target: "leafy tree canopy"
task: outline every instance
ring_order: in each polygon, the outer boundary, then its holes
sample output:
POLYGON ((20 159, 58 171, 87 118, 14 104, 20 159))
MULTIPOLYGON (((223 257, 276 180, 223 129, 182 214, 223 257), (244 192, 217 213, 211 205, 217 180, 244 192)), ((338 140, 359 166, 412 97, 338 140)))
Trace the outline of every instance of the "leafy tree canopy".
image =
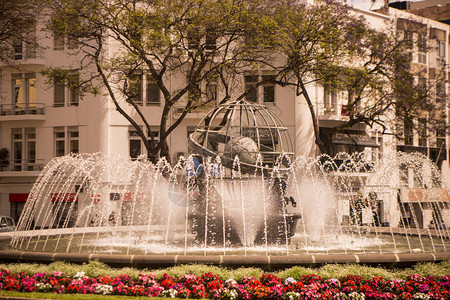
MULTIPOLYGON (((188 113, 215 100, 207 97, 205 82, 217 82, 223 97, 217 102, 224 102, 231 98, 242 99, 249 91, 242 88, 242 74, 263 70, 273 75, 256 82, 253 89, 268 81, 284 86, 294 86, 298 96, 303 95, 309 105, 317 143, 322 152, 328 152, 332 133, 362 122, 372 126, 377 123, 383 128, 388 127, 386 114, 393 110, 407 116, 433 110, 437 107, 423 89, 416 88, 409 58, 404 51, 408 41, 406 37, 399 39, 392 27, 384 32, 378 32, 371 28, 363 17, 357 15, 348 7, 335 1, 317 1, 313 5, 303 1, 285 0, 274 1, 262 0, 92 0, 80 1, 66 0, 54 0, 50 2, 51 21, 48 28, 69 36, 79 42, 78 63, 76 67, 83 76, 79 83, 88 92, 106 91, 120 113, 135 127, 152 159, 156 159, 157 155, 168 156, 167 137, 182 121, 188 113), (316 82, 340 90, 349 90, 353 96, 347 105, 349 116, 347 121, 324 137, 320 132, 307 86, 316 82), (162 112, 160 116, 145 116, 139 101, 141 90, 137 88, 144 75, 150 80, 156 83, 162 94, 162 112), (160 138, 156 143, 151 133, 148 141, 145 131, 151 132, 153 118, 158 118, 160 138), (183 111, 169 123, 169 112, 176 106, 183 111), (170 77, 181 79, 177 86, 171 86, 170 77), (134 108, 132 114, 127 106, 134 108)), ((44 72, 51 78, 72 74, 62 69, 49 69, 44 72)))

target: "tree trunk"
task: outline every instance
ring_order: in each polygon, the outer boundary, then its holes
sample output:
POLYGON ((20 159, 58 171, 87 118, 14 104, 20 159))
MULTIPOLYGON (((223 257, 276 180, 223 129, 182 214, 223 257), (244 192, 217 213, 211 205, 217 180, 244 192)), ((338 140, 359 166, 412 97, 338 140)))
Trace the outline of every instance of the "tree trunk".
POLYGON ((164 157, 169 164, 171 161, 170 155, 169 146, 167 142, 167 140, 164 140, 163 144, 160 151, 160 157, 162 158, 164 157))
POLYGON ((312 102, 301 78, 300 77, 298 82, 301 90, 302 91, 298 91, 297 94, 298 96, 303 95, 307 103, 310 112, 311 118, 313 125, 314 128, 315 142, 319 149, 322 154, 324 153, 328 153, 328 148, 327 150, 326 143, 321 139, 323 138, 321 134, 320 135, 320 130, 317 119, 312 102))

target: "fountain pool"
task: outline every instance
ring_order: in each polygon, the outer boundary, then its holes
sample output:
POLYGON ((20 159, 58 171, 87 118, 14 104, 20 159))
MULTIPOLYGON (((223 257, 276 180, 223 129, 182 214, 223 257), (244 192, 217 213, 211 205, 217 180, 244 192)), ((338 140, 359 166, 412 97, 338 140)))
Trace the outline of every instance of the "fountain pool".
POLYGON ((449 259, 450 235, 447 227, 450 223, 450 197, 437 167, 427 158, 418 154, 391 153, 376 161, 366 160, 364 152, 351 155, 342 153, 334 157, 294 158, 287 128, 263 106, 236 101, 212 110, 203 120, 189 139, 190 156, 181 158, 173 165, 162 159, 156 164, 149 163, 144 157, 134 160, 116 155, 82 154, 54 158, 43 170, 32 189, 9 247, 15 251, 1 254, 13 257, 44 257, 51 260, 62 258, 107 259, 101 255, 127 255, 126 261, 138 259, 145 262, 159 256, 158 261, 203 261, 222 263, 231 260, 238 264, 257 260, 264 264, 278 260, 298 263, 379 261, 398 262, 401 256, 408 260, 428 260, 449 259))

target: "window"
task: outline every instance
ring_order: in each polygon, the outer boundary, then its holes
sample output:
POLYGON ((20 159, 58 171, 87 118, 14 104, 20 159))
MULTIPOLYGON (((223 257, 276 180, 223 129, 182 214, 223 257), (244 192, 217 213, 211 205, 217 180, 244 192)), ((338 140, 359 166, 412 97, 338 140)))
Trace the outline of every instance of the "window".
POLYGON ((218 87, 216 82, 208 82, 206 85, 206 101, 215 103, 217 100, 218 91, 218 87))
POLYGON ((13 56, 15 60, 20 60, 25 58, 30 59, 36 58, 36 28, 34 24, 29 30, 20 36, 12 38, 13 56))
POLYGON ((13 162, 12 169, 15 171, 19 171, 26 170, 30 171, 35 170, 36 166, 36 132, 35 128, 15 128, 11 129, 13 156, 13 162))
POLYGON ((155 144, 155 147, 159 142, 159 131, 157 130, 153 130, 152 128, 151 132, 147 132, 148 140, 148 142, 151 144, 152 143, 151 138, 151 136, 153 136, 153 140, 155 144))
POLYGON ((441 148, 441 147, 445 148, 446 146, 446 126, 445 122, 441 122, 437 127, 436 132, 436 147, 441 148))
POLYGON ((440 67, 444 67, 445 65, 445 43, 446 42, 437 40, 436 61, 437 66, 440 67))
POLYGON ((127 98, 127 102, 131 103, 132 102, 138 105, 142 105, 143 103, 142 94, 143 96, 142 89, 143 85, 142 78, 142 73, 137 73, 139 74, 132 74, 128 76, 127 85, 127 89, 125 92, 125 94, 127 98))
POLYGON ((161 98, 160 100, 161 95, 159 86, 158 85, 152 78, 150 75, 147 75, 147 96, 146 103, 147 105, 151 105, 160 104, 161 98))
POLYGON ((445 82, 440 80, 436 82, 436 95, 437 99, 440 99, 445 101, 446 95, 445 86, 445 82))
POLYGON ((256 86, 256 85, 258 81, 258 75, 247 75, 244 77, 245 83, 245 89, 247 93, 246 98, 247 101, 250 102, 258 102, 258 90, 256 86))
MULTIPOLYGON (((132 159, 137 159, 140 155, 144 154, 144 146, 141 138, 138 134, 137 130, 132 126, 130 126, 129 129, 129 154, 132 159)), ((155 147, 159 142, 159 131, 157 127, 153 127, 155 128, 151 128, 151 133, 153 137, 155 143, 155 147)), ((151 143, 150 132, 147 132, 146 138, 147 137, 149 143, 151 143)))
POLYGON ((405 30, 404 33, 404 37, 405 45, 406 49, 411 50, 413 49, 413 32, 411 31, 405 30))
POLYGON ((67 79, 60 77, 56 77, 54 80, 54 107, 63 107, 67 105, 70 106, 79 106, 79 74, 75 72, 68 75, 67 79), (66 104, 66 99, 68 100, 66 104))
POLYGON ((141 147, 141 139, 138 134, 136 130, 130 130, 129 133, 129 154, 132 159, 136 159, 140 156, 142 152, 141 147))
POLYGON ((53 33, 53 44, 54 50, 64 50, 64 41, 65 37, 64 33, 58 30, 54 30, 53 33))
POLYGON ((62 126, 60 127, 54 127, 55 154, 56 157, 61 156, 72 153, 79 153, 79 131, 77 126, 71 126, 66 128, 62 126))
POLYGON ((275 79, 274 75, 246 75, 244 78, 245 84, 245 88, 247 92, 246 100, 249 102, 255 102, 257 103, 261 101, 265 103, 275 103, 275 85, 274 81, 275 79), (263 95, 261 100, 260 95, 263 95), (260 86, 257 86, 259 82, 260 86))
POLYGON ((14 37, 13 39, 14 59, 17 60, 21 60, 23 57, 23 46, 22 39, 18 37, 14 37))
POLYGON ((423 77, 419 77, 418 80, 418 87, 423 90, 426 91, 427 87, 427 79, 423 77))
POLYGON ((55 156, 57 157, 66 155, 65 154, 65 134, 64 127, 55 127, 54 130, 55 150, 55 156))
POLYGON ((209 30, 206 32, 205 49, 208 51, 212 51, 216 50, 216 43, 217 37, 215 33, 211 30, 209 30))
POLYGON ((12 129, 11 130, 12 139, 13 159, 13 170, 16 171, 20 171, 22 170, 23 148, 23 137, 22 128, 14 128, 12 129))
POLYGON ((69 153, 79 153, 79 136, 78 127, 69 127, 67 128, 69 147, 69 153))
POLYGON ((262 81, 266 82, 263 85, 263 102, 267 103, 271 103, 275 102, 275 89, 274 76, 270 75, 263 75, 262 77, 262 81))
POLYGON ((69 105, 72 106, 78 106, 79 102, 79 75, 75 73, 70 77, 69 88, 68 86, 69 92, 69 105))
POLYGON ((418 37, 418 63, 422 64, 426 64, 427 62, 427 39, 425 35, 419 34, 418 37))
POLYGON ((407 145, 413 145, 413 122, 411 118, 407 117, 405 117, 404 122, 404 144, 407 145))
POLYGON ((336 89, 335 89, 329 85, 325 85, 324 88, 324 105, 325 113, 330 112, 335 112, 337 108, 337 96, 336 89))
POLYGON ((64 107, 65 103, 65 87, 64 80, 60 78, 55 78, 54 83, 54 107, 64 107))
POLYGON ((418 133, 419 141, 418 139, 419 146, 426 147, 427 145, 427 120, 424 118, 420 118, 418 124, 418 133))
POLYGON ((78 38, 73 36, 74 35, 68 35, 67 41, 67 45, 68 49, 77 49, 79 45, 78 38))
MULTIPOLYGON (((68 49, 77 49, 78 47, 78 38, 72 34, 77 32, 75 31, 77 30, 72 30, 72 28, 68 28, 67 32, 62 30, 57 29, 53 31, 53 46, 54 50, 64 50, 66 46, 67 48, 68 49), (67 37, 67 42, 66 40, 67 37)), ((68 25, 71 26, 73 25, 68 25)))
POLYGON ((27 170, 31 170, 30 171, 34 169, 34 165, 36 162, 36 135, 35 128, 25 128, 25 147, 26 147, 25 151, 27 158, 27 170))
POLYGON ((12 74, 13 96, 13 105, 15 114, 23 113, 30 108, 36 108, 36 77, 35 73, 28 73, 24 74, 12 74))
POLYGON ((34 24, 27 33, 26 37, 25 46, 25 56, 27 59, 31 59, 36 58, 36 27, 34 24))

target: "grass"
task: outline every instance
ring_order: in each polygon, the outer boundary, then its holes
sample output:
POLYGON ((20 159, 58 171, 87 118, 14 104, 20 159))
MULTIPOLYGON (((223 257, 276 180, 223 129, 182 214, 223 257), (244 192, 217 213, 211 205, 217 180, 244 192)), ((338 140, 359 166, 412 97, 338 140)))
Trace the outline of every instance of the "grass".
MULTIPOLYGON (((10 291, 0 291, 0 296, 9 297, 33 298, 50 299, 74 300, 77 299, 77 300, 81 298, 80 294, 63 294, 41 293, 34 292, 32 293, 25 293, 10 291)), ((149 298, 148 296, 144 297, 136 296, 128 296, 106 295, 82 295, 82 300, 120 300, 131 299, 135 300, 140 299, 152 299, 160 300, 164 299, 166 300, 169 298, 157 297, 153 297, 149 298)))

